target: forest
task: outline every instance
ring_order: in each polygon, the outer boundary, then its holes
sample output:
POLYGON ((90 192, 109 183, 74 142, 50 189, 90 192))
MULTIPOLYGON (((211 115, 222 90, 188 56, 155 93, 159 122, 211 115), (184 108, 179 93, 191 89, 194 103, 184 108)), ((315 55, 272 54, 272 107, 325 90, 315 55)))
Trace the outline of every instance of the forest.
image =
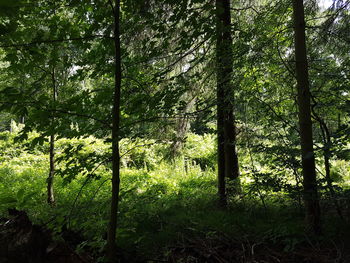
POLYGON ((0 263, 70 263, 115 262, 248 263, 350 262, 350 0, 46 0, 0 0, 0 263))

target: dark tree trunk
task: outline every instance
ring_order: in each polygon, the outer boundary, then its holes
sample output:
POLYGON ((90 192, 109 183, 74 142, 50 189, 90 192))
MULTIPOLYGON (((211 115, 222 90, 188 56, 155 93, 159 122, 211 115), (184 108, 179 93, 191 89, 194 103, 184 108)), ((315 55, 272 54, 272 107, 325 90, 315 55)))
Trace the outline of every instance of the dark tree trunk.
POLYGON ((238 163, 238 159, 236 151, 236 131, 234 113, 234 94, 232 82, 233 67, 232 48, 231 25, 230 4, 230 0, 216 0, 216 56, 217 78, 217 122, 218 144, 218 187, 219 197, 221 205, 226 205, 226 194, 225 177, 232 179, 237 179, 239 175, 238 163))
POLYGON ((296 70, 298 102, 298 113, 300 129, 301 145, 304 194, 303 192, 307 226, 309 230, 316 234, 320 233, 321 229, 320 218, 320 211, 317 187, 315 165, 315 159, 313 147, 313 140, 311 114, 310 101, 309 79, 308 72, 308 66, 306 48, 305 24, 303 0, 293 0, 294 26, 296 70))
POLYGON ((116 240, 117 218, 118 206, 119 202, 120 180, 120 158, 119 147, 120 113, 120 104, 121 82, 121 58, 120 35, 119 22, 120 24, 120 0, 115 0, 113 9, 114 19, 114 34, 115 56, 114 94, 113 99, 112 122, 112 194, 110 211, 110 215, 109 226, 107 236, 107 252, 106 256, 108 262, 117 262, 116 253, 116 240))
POLYGON ((225 171, 225 154, 224 141, 225 143, 224 136, 224 116, 223 111, 221 105, 223 104, 222 99, 223 95, 222 94, 222 90, 218 89, 217 90, 217 137, 218 143, 217 141, 218 146, 217 150, 218 166, 218 187, 219 201, 219 205, 225 208, 227 203, 226 196, 225 171))
MULTIPOLYGON (((55 204, 54 188, 53 186, 55 171, 55 135, 51 135, 50 138, 49 160, 50 166, 49 175, 47 179, 47 192, 48 198, 47 200, 49 205, 54 206, 55 204)), ((57 99, 57 91, 56 80, 55 71, 54 67, 51 74, 52 80, 52 94, 53 102, 55 103, 57 99)))

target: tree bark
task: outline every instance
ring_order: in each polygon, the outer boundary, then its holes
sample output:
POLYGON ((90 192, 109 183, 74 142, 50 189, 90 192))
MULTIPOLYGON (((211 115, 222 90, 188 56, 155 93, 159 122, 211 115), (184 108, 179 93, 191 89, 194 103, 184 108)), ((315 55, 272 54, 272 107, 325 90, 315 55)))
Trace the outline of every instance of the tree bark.
POLYGON ((313 147, 313 139, 311 115, 309 82, 307 57, 306 48, 305 25, 304 9, 303 0, 293 0, 294 29, 295 47, 296 70, 298 105, 298 112, 300 131, 302 161, 303 177, 303 184, 304 190, 303 194, 305 207, 307 229, 315 234, 319 234, 321 230, 320 215, 320 211, 315 166, 315 157, 313 147))
POLYGON ((115 54, 114 61, 115 65, 114 84, 113 109, 112 110, 112 194, 110 212, 109 226, 107 236, 107 246, 106 257, 108 262, 116 262, 117 258, 116 257, 116 240, 117 220, 118 206, 119 202, 120 180, 120 163, 119 142, 120 120, 120 104, 121 82, 121 58, 120 35, 120 0, 115 0, 113 9, 114 21, 114 42, 115 54))
MULTIPOLYGON (((53 185, 55 173, 55 135, 51 135, 50 138, 49 160, 50 166, 49 175, 47 179, 47 192, 48 198, 47 200, 49 205, 54 206, 55 204, 54 188, 53 185)), ((52 95, 54 104, 57 100, 57 91, 56 80, 55 71, 54 67, 51 74, 52 80, 52 95)))
POLYGON ((230 2, 229 0, 216 0, 216 45, 217 89, 217 123, 218 145, 218 188, 220 204, 224 206, 226 205, 226 191, 225 178, 237 179, 239 175, 238 162, 238 158, 236 150, 236 131, 234 113, 234 91, 232 83, 233 65, 231 27, 230 2))

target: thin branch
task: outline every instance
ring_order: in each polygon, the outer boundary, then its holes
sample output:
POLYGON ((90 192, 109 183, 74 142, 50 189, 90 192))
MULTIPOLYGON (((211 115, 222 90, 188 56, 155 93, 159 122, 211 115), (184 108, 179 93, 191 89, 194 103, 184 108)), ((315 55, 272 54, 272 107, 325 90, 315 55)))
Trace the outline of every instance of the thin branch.
POLYGON ((239 8, 235 8, 231 7, 230 9, 233 11, 240 11, 253 10, 256 14, 260 14, 256 9, 256 8, 252 6, 248 6, 248 7, 239 8))
POLYGON ((25 105, 34 107, 34 108, 48 112, 56 112, 70 115, 71 116, 83 117, 84 118, 91 119, 104 125, 110 129, 111 129, 111 126, 109 122, 96 118, 90 115, 72 112, 68 110, 62 109, 53 109, 45 108, 42 106, 40 106, 40 102, 36 101, 24 101, 23 103, 3 101, 0 101, 0 104, 11 105, 21 105, 25 106, 25 105))
POLYGON ((115 9, 113 4, 111 0, 108 0, 108 2, 112 10, 114 16, 115 12, 115 9))
POLYGON ((14 44, 10 44, 0 45, 0 48, 13 48, 24 47, 28 47, 36 45, 45 44, 50 44, 66 42, 74 41, 87 40, 99 38, 113 39, 112 37, 103 35, 93 35, 91 36, 81 37, 62 39, 58 39, 42 40, 34 41, 26 43, 14 44))

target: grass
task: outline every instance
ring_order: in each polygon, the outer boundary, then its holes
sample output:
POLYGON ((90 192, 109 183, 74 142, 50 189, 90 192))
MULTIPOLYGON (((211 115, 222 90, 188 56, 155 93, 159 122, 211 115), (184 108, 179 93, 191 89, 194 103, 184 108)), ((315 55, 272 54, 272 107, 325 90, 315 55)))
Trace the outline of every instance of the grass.
MULTIPOLYGON (((303 237, 303 214, 295 201, 283 193, 266 194, 265 199, 267 206, 263 207, 257 193, 253 191, 250 196, 232 200, 227 210, 218 209, 215 170, 209 166, 205 169, 195 162, 186 162, 183 157, 173 163, 164 161, 147 159, 148 164, 141 167, 126 165, 121 169, 121 187, 117 237, 119 246, 122 250, 140 254, 145 258, 154 258, 160 254, 166 255, 168 248, 180 241, 195 237, 204 239, 224 235, 243 240, 252 239, 258 242, 277 242, 284 250, 293 249, 303 237)), ((20 144, 9 143, 10 138, 5 138, 0 145, 11 149, 2 153, 0 168, 0 215, 5 217, 8 206, 26 211, 35 223, 44 224, 59 234, 64 225, 82 234, 85 238, 79 248, 89 247, 98 255, 104 246, 108 220, 110 189, 110 170, 107 164, 102 166, 96 171, 97 176, 90 179, 81 174, 76 174, 75 178, 69 183, 59 176, 55 178, 56 207, 50 208, 46 202, 46 180, 48 173, 48 155, 41 151, 23 151, 20 144)), ((338 235, 345 228, 340 221, 334 220, 334 216, 325 222, 325 228, 330 235, 338 235)), ((206 162, 210 162, 211 154, 205 153, 206 162)), ((85 147, 93 147, 90 139, 85 147)), ((98 150, 107 149, 100 144, 98 150)), ((70 143, 65 139, 60 145, 70 143)), ((88 149, 84 152, 94 152, 88 149)))

